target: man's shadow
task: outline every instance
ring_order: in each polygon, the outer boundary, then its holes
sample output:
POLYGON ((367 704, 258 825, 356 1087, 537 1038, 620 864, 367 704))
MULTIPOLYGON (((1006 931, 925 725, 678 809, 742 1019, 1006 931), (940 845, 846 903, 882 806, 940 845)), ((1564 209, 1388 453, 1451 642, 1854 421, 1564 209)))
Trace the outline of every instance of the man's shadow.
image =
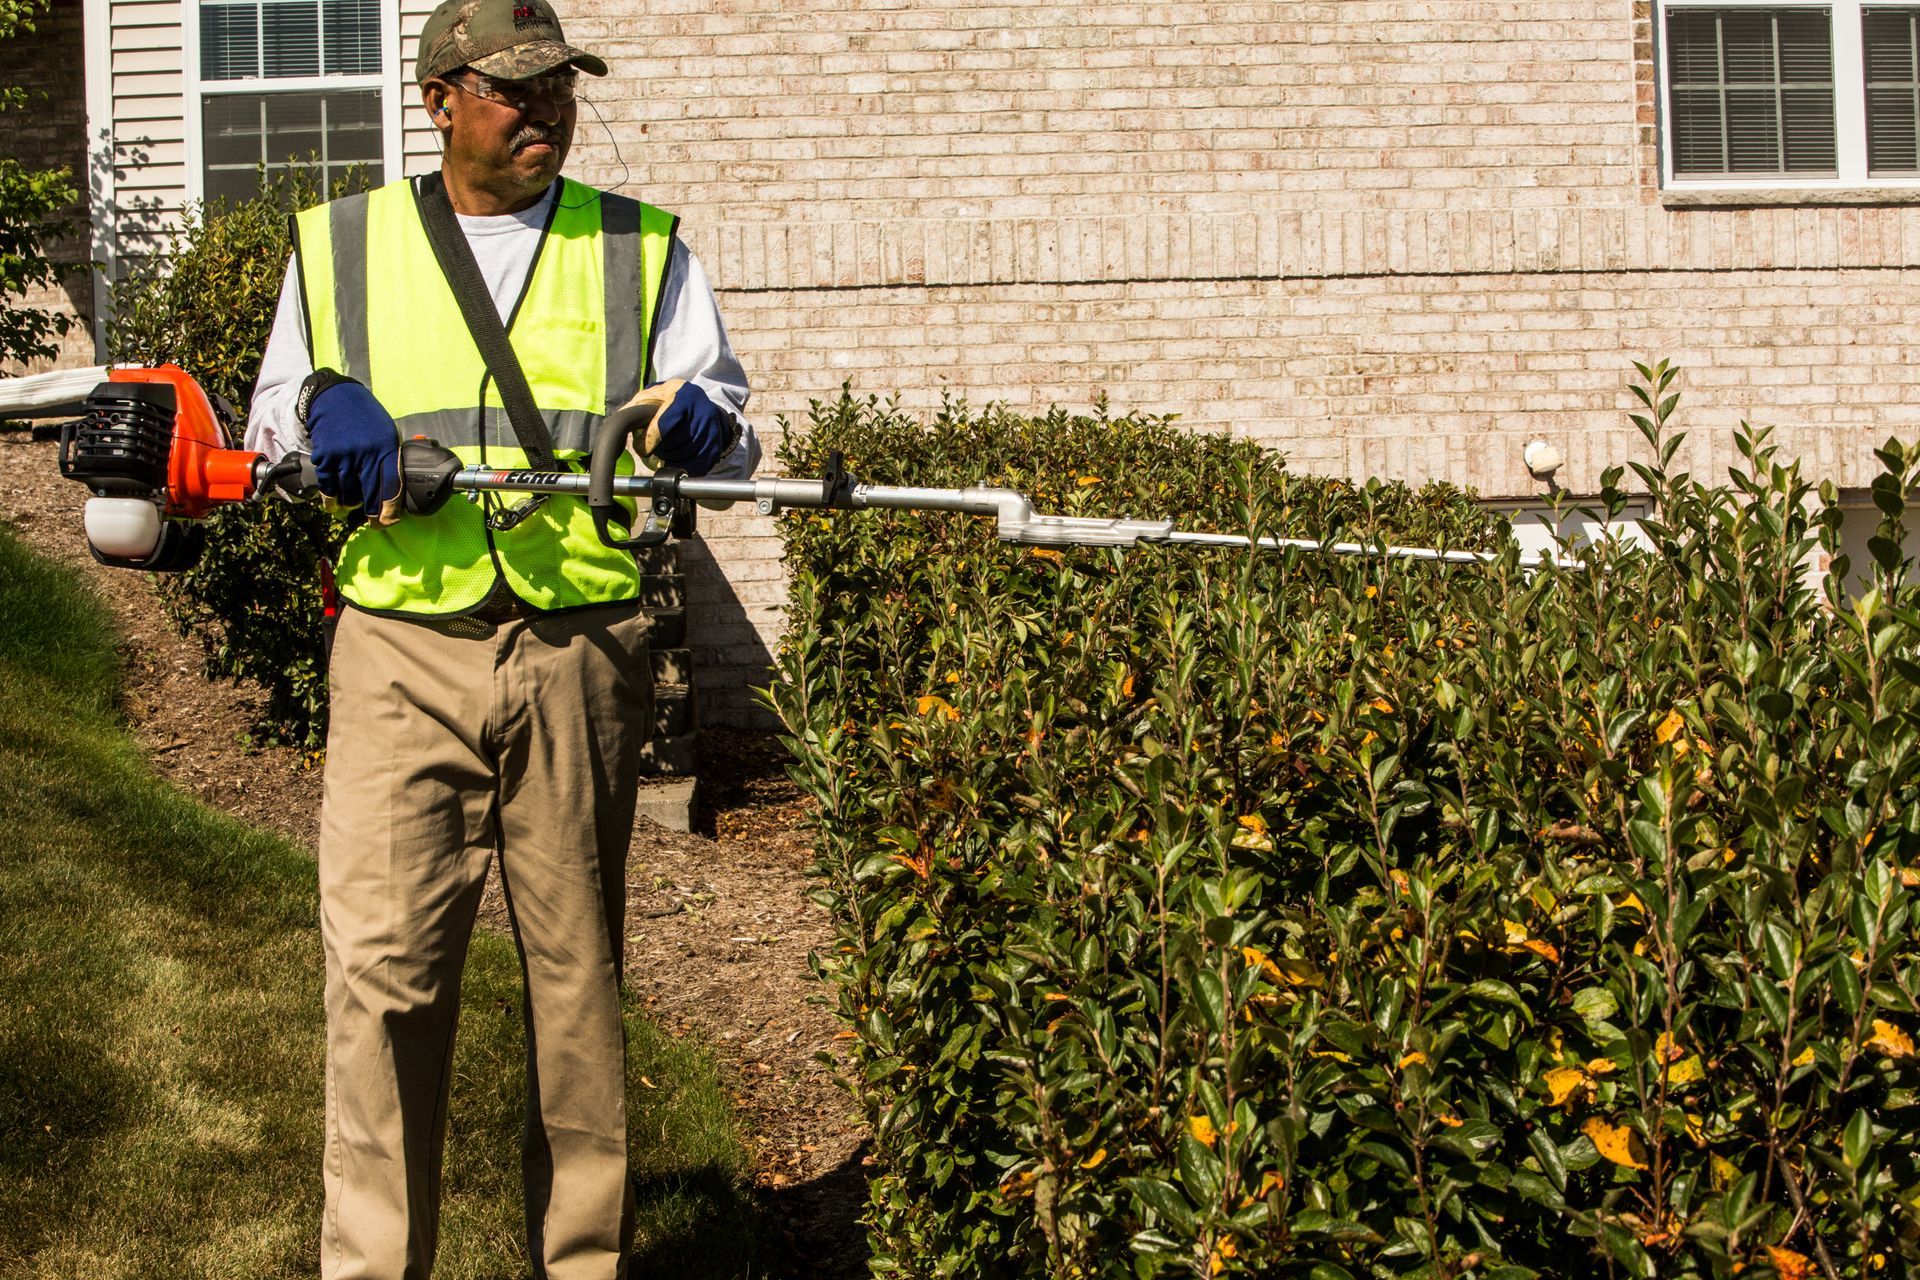
POLYGON ((688 1173, 635 1180, 636 1199, 646 1217, 671 1222, 671 1229, 638 1245, 629 1263, 629 1280, 855 1280, 868 1274, 869 1252, 863 1220, 867 1199, 864 1145, 822 1176, 776 1189, 743 1189, 722 1169, 711 1166, 688 1173), (732 1234, 737 1248, 719 1246, 715 1238, 732 1234), (683 1215, 670 1211, 676 1201, 690 1210, 683 1215))

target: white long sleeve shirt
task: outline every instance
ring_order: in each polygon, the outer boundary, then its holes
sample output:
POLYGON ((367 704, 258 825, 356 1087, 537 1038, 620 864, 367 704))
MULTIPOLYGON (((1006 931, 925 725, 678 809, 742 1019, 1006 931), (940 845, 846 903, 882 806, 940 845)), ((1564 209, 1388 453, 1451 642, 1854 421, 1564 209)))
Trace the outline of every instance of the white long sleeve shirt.
MULTIPOLYGON (((683 377, 742 423, 742 434, 732 453, 707 473, 715 479, 745 479, 755 471, 762 455, 757 437, 744 412, 750 393, 743 370, 728 341, 714 293, 700 262, 676 236, 673 240, 654 327, 654 372, 658 382, 683 377)), ((310 445, 294 408, 299 389, 314 367, 300 298, 298 260, 290 259, 247 420, 246 447, 276 460, 289 451, 308 451, 310 445)), ((457 217, 504 324, 529 272, 556 188, 530 209, 507 215, 457 217)))

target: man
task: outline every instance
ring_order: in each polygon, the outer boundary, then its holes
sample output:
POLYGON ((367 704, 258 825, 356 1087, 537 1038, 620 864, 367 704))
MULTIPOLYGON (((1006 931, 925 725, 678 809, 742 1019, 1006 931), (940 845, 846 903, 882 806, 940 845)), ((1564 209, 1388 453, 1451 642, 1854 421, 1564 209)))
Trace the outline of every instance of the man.
POLYGON ((328 1033, 322 1275, 334 1279, 426 1277, 436 1245, 440 1169, 461 966, 489 862, 497 854, 526 978, 528 1093, 524 1161, 529 1241, 537 1276, 582 1280, 620 1275, 630 1232, 619 977, 628 851, 640 748, 651 726, 650 667, 633 557, 603 546, 580 498, 453 500, 430 517, 399 513, 398 440, 424 433, 474 463, 570 466, 589 449, 599 420, 645 387, 685 379, 647 433, 648 452, 694 474, 747 476, 760 450, 741 413, 749 394, 704 273, 663 211, 560 178, 576 122, 575 79, 607 72, 601 59, 568 44, 546 0, 445 0, 424 27, 416 67, 425 107, 444 143, 441 173, 336 201, 295 217, 295 248, 249 419, 248 445, 272 456, 308 448, 324 493, 365 513, 335 572, 345 602, 331 663, 332 705, 319 858, 328 1033))

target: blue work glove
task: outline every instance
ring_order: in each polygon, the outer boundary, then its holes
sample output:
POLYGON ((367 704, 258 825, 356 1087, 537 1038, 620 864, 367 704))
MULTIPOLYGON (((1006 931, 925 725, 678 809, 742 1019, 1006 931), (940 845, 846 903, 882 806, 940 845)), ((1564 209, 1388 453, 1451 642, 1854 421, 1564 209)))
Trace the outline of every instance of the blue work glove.
POLYGON ((737 440, 738 427, 732 416, 720 408, 696 385, 686 382, 654 420, 647 433, 647 451, 667 466, 682 468, 693 476, 704 476, 728 455, 737 440))
POLYGON ((311 445, 311 459, 321 492, 348 507, 364 507, 370 516, 384 520, 397 516, 396 501, 402 486, 398 461, 399 431, 393 419, 365 385, 327 368, 315 372, 302 387, 299 406, 311 445))

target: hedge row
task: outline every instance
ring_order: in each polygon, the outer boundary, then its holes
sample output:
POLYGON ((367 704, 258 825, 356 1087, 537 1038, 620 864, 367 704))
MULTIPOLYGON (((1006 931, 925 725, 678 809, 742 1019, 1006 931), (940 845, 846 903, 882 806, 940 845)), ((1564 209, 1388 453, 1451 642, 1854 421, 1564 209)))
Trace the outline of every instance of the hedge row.
MULTIPOLYGON (((1915 1035, 1920 990, 1910 915, 1920 841, 1920 615, 1898 551, 1920 454, 1887 446, 1874 555, 1860 599, 1808 587, 1807 558, 1838 539, 1832 503, 1744 428, 1745 466, 1711 486, 1674 469, 1672 370, 1642 369, 1649 460, 1631 471, 1657 504, 1644 551, 1623 541, 1585 551, 1581 567, 1524 571, 1511 551, 1486 568, 1174 549, 1023 551, 993 544, 987 522, 938 515, 783 516, 792 581, 790 627, 770 696, 818 809, 819 894, 838 919, 838 946, 820 962, 852 1034, 853 1083, 877 1134, 869 1227, 881 1272, 914 1276, 1891 1275, 1920 1257, 1915 1035)), ((999 480, 1034 493, 1041 509, 1175 517, 1197 527, 1502 546, 1498 531, 1458 492, 1303 480, 1251 445, 1188 435, 1162 419, 945 413, 928 426, 843 394, 782 448, 789 470, 841 448, 862 478, 937 485, 999 480)), ((1616 470, 1601 504, 1617 516, 1627 500, 1616 470)))

